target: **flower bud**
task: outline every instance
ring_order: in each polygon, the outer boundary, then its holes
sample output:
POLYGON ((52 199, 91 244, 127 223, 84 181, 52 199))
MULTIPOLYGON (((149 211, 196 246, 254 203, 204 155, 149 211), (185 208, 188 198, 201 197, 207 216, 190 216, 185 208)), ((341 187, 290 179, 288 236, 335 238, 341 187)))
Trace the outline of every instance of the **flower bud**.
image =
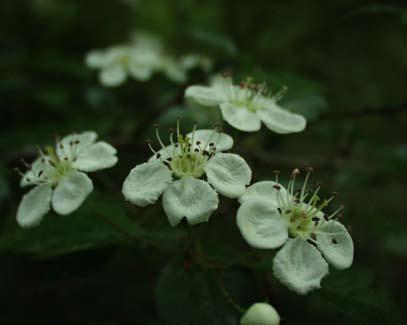
POLYGON ((266 303, 255 303, 248 309, 241 319, 240 322, 241 325, 276 325, 280 324, 280 318, 277 312, 274 307, 266 303))

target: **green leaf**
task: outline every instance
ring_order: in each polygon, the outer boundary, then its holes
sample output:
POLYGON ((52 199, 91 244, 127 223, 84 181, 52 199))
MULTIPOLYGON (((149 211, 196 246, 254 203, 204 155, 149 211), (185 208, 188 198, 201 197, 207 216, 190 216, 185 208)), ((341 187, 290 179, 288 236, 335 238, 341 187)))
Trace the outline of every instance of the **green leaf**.
POLYGON ((228 299, 230 299, 235 303, 241 304, 245 308, 256 299, 256 288, 252 277, 249 272, 239 269, 232 269, 216 274, 201 269, 194 265, 178 263, 174 262, 166 266, 163 270, 158 280, 155 292, 156 298, 156 304, 159 315, 166 324, 215 325, 236 325, 241 315, 234 308, 228 299))
POLYGON ((371 270, 355 268, 349 270, 340 272, 335 272, 323 282, 322 289, 319 293, 322 299, 331 303, 345 315, 351 319, 360 321, 364 324, 370 323, 371 324, 376 323, 379 318, 382 324, 393 324, 397 323, 398 317, 394 302, 387 291, 382 287, 377 287, 374 283, 374 275, 371 270))
POLYGON ((183 231, 172 229, 169 225, 143 228, 129 218, 121 201, 109 195, 95 192, 86 201, 92 201, 91 205, 87 202, 75 212, 67 216, 59 216, 52 212, 46 215, 39 226, 29 229, 20 228, 16 223, 14 215, 10 217, 0 236, 0 251, 11 252, 30 255, 41 258, 65 255, 70 253, 131 242, 138 245, 157 246, 163 249, 173 249, 185 235, 183 231), (129 238, 106 222, 106 218, 130 234, 134 238, 129 238), (89 207, 94 205, 97 210, 89 207))

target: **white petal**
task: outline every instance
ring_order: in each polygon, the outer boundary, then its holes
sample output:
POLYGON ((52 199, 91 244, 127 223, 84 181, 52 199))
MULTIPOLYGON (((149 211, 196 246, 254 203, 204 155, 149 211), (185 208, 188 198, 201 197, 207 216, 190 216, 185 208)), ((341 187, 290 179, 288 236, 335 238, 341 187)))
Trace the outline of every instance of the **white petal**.
POLYGON ((97 140, 97 134, 93 131, 87 131, 75 134, 71 134, 64 137, 59 141, 56 147, 56 152, 60 159, 64 159, 66 156, 70 157, 75 156, 87 148, 97 140))
POLYGON ((222 103, 220 106, 223 119, 233 127, 239 130, 246 132, 254 132, 260 130, 261 126, 261 121, 259 117, 253 112, 249 111, 246 107, 233 105, 230 103, 222 103))
POLYGON ((284 134, 296 132, 300 132, 304 130, 306 126, 306 120, 303 116, 298 114, 292 113, 280 107, 275 103, 269 105, 269 107, 258 110, 257 113, 260 118, 265 124, 269 129, 277 133, 284 134))
POLYGON ((74 171, 69 175, 61 180, 58 184, 54 191, 52 199, 52 206, 56 213, 62 215, 66 215, 71 213, 77 209, 83 203, 86 198, 93 190, 93 186, 92 182, 89 177, 85 174, 80 172, 74 171))
POLYGON ((45 214, 49 212, 52 192, 52 187, 48 184, 43 184, 36 187, 26 194, 23 198, 18 208, 17 215, 17 223, 22 227, 30 227, 38 225, 42 219, 45 214))
POLYGON ((150 162, 139 165, 132 169, 123 184, 122 192, 126 199, 127 200, 134 204, 143 207, 155 203, 164 190, 172 180, 171 171, 159 161, 153 161, 155 162, 150 162))
MULTIPOLYGON (((232 148, 234 142, 232 137, 224 133, 220 133, 214 130, 208 129, 203 129, 201 130, 196 130, 194 136, 194 145, 197 141, 201 141, 201 148, 206 144, 212 143, 216 144, 216 151, 226 151, 232 148)), ((192 140, 192 132, 186 135, 192 140)))
POLYGON ((125 81, 127 76, 126 72, 122 66, 118 64, 117 64, 110 66, 103 69, 100 73, 100 81, 104 86, 111 87, 117 86, 121 84, 125 81))
POLYGON ((73 165, 76 168, 86 172, 91 172, 96 171, 102 169, 109 168, 113 166, 117 163, 118 159, 116 155, 117 150, 109 144, 105 142, 98 142, 91 145, 85 149, 80 152, 76 160, 73 165))
POLYGON ((279 247, 287 241, 288 237, 288 226, 286 220, 281 215, 276 208, 264 201, 248 201, 241 205, 237 214, 237 224, 244 239, 253 247, 263 249, 271 249, 279 247))
POLYGON ((354 252, 354 247, 352 239, 345 226, 336 221, 333 220, 326 223, 319 228, 319 231, 316 236, 317 246, 320 250, 327 261, 337 269, 345 269, 351 266, 353 262, 354 252))
POLYGON ((150 67, 145 65, 139 64, 137 64, 133 63, 135 64, 130 64, 128 68, 129 70, 129 74, 137 80, 142 81, 146 81, 150 79, 153 73, 153 69, 150 67))
POLYGON ((37 181, 43 181, 45 178, 45 174, 40 172, 44 169, 43 159, 49 159, 48 155, 43 157, 40 157, 35 160, 31 165, 30 170, 27 171, 23 176, 21 180, 20 185, 21 187, 25 187, 30 185, 34 185, 38 184, 37 181))
POLYGON ((103 67, 110 62, 110 58, 109 57, 105 51, 104 51, 95 50, 88 53, 85 58, 85 62, 88 67, 93 68, 101 68, 103 67))
POLYGON ((180 63, 172 59, 165 59, 163 63, 162 70, 165 75, 171 80, 178 83, 182 83, 186 81, 187 77, 186 71, 180 63))
POLYGON ((280 251, 276 255, 273 262, 273 271, 275 276, 290 289, 300 294, 305 294, 314 289, 320 288, 320 283, 323 277, 329 273, 328 269, 328 265, 323 258, 317 248, 302 239, 298 237, 288 241, 280 251))
POLYGON ((242 203, 252 200, 258 200, 268 202, 276 207, 280 207, 286 205, 291 199, 291 197, 283 186, 273 181, 262 181, 254 184, 247 188, 244 194, 239 198, 239 202, 242 203))
POLYGON ((204 169, 209 181, 219 193, 229 198, 236 198, 241 196, 246 191, 246 185, 250 184, 252 173, 250 168, 244 159, 240 156, 236 154, 226 153, 216 153, 214 157, 205 165, 204 169))
POLYGON ((185 97, 189 98, 193 98, 196 102, 204 106, 217 106, 223 102, 224 101, 224 97, 220 92, 215 89, 211 87, 201 86, 191 86, 186 89, 185 93, 185 97))
POLYGON ((170 184, 164 192, 163 197, 163 207, 168 217, 169 221, 172 226, 175 226, 185 217, 190 225, 194 225, 200 223, 208 221, 209 218, 213 211, 217 209, 219 201, 217 193, 213 190, 207 182, 190 177, 185 177, 170 184))
POLYGON ((265 303, 255 303, 248 309, 241 319, 240 322, 241 325, 280 325, 280 317, 278 313, 272 305, 265 303))
MULTIPOLYGON (((174 145, 170 145, 166 147, 162 149, 161 149, 155 154, 149 158, 148 162, 160 161, 164 161, 169 158, 173 156, 174 149, 174 145), (158 159, 157 154, 160 156, 158 159)), ((179 150, 179 149, 176 149, 175 153, 180 151, 179 150)))

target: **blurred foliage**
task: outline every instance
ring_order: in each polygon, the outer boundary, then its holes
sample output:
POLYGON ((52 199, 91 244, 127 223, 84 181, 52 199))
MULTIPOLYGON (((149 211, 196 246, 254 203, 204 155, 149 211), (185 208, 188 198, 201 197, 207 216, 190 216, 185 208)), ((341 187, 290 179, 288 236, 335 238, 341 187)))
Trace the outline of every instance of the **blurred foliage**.
MULTIPOLYGON (((239 313, 228 301, 228 296, 244 308, 257 301, 270 300, 287 324, 402 324, 406 322, 407 225, 405 216, 407 149, 407 91, 407 8, 404 1, 392 1, 384 5, 377 2, 352 0, 312 1, 167 0, 3 0, 0 4, 0 68, 3 73, 0 83, 0 213, 0 298, 2 323, 16 324, 31 319, 32 323, 144 324, 238 324, 239 313), (273 169, 281 169, 283 179, 295 167, 314 166, 314 182, 322 180, 326 196, 332 190, 339 191, 338 202, 346 205, 344 223, 351 225, 355 248, 355 263, 348 271, 332 272, 322 283, 322 289, 303 297, 289 291, 271 276, 272 252, 257 252, 246 246, 235 225, 237 203, 222 198, 220 208, 207 225, 171 228, 160 205, 141 209, 126 204, 121 195, 121 185, 129 170, 150 155, 143 139, 153 136, 153 123, 160 122, 163 133, 182 115, 185 130, 197 119, 203 127, 220 122, 219 112, 185 103, 183 96, 186 85, 176 85, 158 75, 146 84, 130 80, 121 88, 109 89, 99 86, 96 73, 84 67, 84 56, 88 51, 124 41, 137 29, 148 30, 158 34, 174 52, 185 53, 195 52, 213 57, 216 72, 230 71, 237 80, 249 76, 269 84, 274 92, 289 86, 282 105, 307 117, 309 124, 304 133, 281 136, 262 129, 258 134, 239 134, 225 125, 225 130, 235 136, 237 152, 246 158, 253 170, 253 181, 271 178, 273 169), (15 213, 24 191, 18 188, 19 175, 12 170, 21 166, 19 159, 33 160, 37 146, 54 142, 54 136, 92 128, 119 149, 120 163, 111 170, 91 175, 97 189, 86 204, 72 215, 64 217, 49 213, 38 228, 25 230, 16 227, 15 213), (130 240, 108 225, 99 213, 111 219, 136 239, 130 240)), ((192 71, 188 84, 206 83, 210 76, 200 71, 192 71)))

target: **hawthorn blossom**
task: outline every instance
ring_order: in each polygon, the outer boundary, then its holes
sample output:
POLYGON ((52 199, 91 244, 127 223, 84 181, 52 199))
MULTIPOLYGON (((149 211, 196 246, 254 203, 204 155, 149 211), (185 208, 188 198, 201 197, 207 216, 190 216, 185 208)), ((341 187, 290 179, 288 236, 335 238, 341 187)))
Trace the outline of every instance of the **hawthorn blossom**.
POLYGON ((201 105, 206 106, 219 106, 223 119, 230 125, 239 130, 247 132, 252 132, 259 131, 263 122, 267 128, 277 133, 284 134, 303 131, 306 126, 306 119, 301 115, 293 113, 279 106, 278 102, 283 96, 287 88, 272 96, 266 85, 253 83, 251 79, 243 82, 238 85, 233 83, 232 78, 224 76, 225 77, 217 77, 213 79, 210 86, 204 86, 194 85, 187 88, 185 94, 186 98, 192 98, 201 105))
POLYGON ((280 317, 274 307, 267 303, 255 303, 248 309, 241 319, 240 322, 241 325, 280 325, 280 317))
POLYGON ((197 55, 190 54, 178 57, 168 53, 161 41, 157 36, 146 32, 139 32, 134 34, 131 40, 127 43, 110 47, 104 50, 93 50, 86 55, 85 62, 88 67, 100 70, 99 77, 100 81, 104 86, 111 87, 119 86, 125 82, 129 76, 139 81, 146 81, 150 79, 155 72, 161 72, 168 77, 172 81, 181 83, 187 81, 187 71, 195 67, 201 67, 204 69, 209 69, 211 65, 210 59, 197 55))
POLYGON ((338 269, 345 269, 351 266, 353 261, 354 249, 353 242, 346 228, 337 220, 342 207, 328 216, 323 211, 335 196, 335 194, 326 200, 321 200, 318 195, 320 186, 311 194, 307 191, 307 183, 311 171, 307 173, 302 189, 298 192, 294 192, 295 181, 299 171, 294 169, 286 190, 278 181, 278 174, 275 181, 265 181, 256 183, 249 187, 239 200, 241 204, 237 214, 237 224, 243 237, 251 246, 261 249, 272 249, 283 246, 276 255, 273 262, 273 271, 275 276, 289 288, 300 294, 305 294, 313 289, 320 288, 321 279, 328 274, 328 263, 338 269))
POLYGON ((39 156, 31 165, 26 173, 22 174, 21 187, 36 186, 24 196, 17 210, 17 222, 22 227, 31 227, 39 224, 46 213, 52 208, 57 214, 67 215, 76 210, 93 190, 93 185, 91 180, 85 172, 92 172, 114 166, 117 162, 116 149, 106 142, 100 141, 96 142, 97 134, 91 130, 83 133, 69 135, 56 142, 55 147, 46 147, 45 151, 40 151, 39 156))
POLYGON ((170 130, 170 145, 166 146, 163 142, 156 126, 156 135, 161 148, 157 151, 151 147, 151 141, 147 143, 154 154, 147 163, 141 164, 132 169, 124 182, 122 192, 126 199, 136 205, 143 207, 155 203, 159 197, 163 194, 162 202, 164 210, 171 225, 176 226, 184 217, 190 225, 193 225, 208 221, 209 217, 218 207, 218 193, 230 198, 237 198, 243 194, 251 179, 251 170, 244 159, 240 155, 222 152, 232 148, 233 140, 229 135, 222 133, 219 129, 209 130, 197 130, 197 124, 195 124, 192 132, 184 136, 180 131, 179 119, 176 130, 170 130), (206 175, 206 180, 202 178, 206 175))

